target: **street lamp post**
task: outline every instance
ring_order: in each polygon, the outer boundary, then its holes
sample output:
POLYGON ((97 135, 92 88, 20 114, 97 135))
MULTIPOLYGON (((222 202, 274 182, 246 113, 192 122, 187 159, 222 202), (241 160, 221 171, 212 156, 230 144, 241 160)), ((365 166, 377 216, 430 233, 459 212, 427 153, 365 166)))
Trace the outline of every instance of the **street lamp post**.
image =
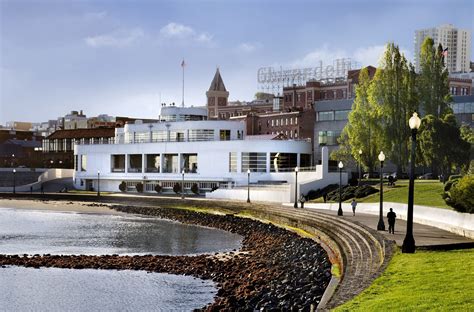
POLYGON ((182 172, 182 180, 181 189, 182 187, 181 192, 181 199, 184 199, 185 198, 184 193, 184 177, 185 171, 183 167, 182 172))
POLYGON ((415 241, 413 235, 413 214, 414 192, 414 186, 415 164, 416 140, 417 131, 421 125, 421 121, 416 112, 414 112, 412 117, 409 120, 409 126, 411 130, 412 146, 411 150, 410 169, 409 191, 408 196, 407 226, 407 230, 406 235, 403 242, 402 249, 403 253, 415 253, 415 241))
POLYGON ((14 161, 15 154, 12 154, 12 158, 11 167, 14 167, 15 159, 14 161))
POLYGON ((339 188, 339 201, 338 216, 343 216, 342 203, 342 172, 343 164, 341 160, 338 165, 340 175, 339 188))
POLYGON ((295 167, 295 195, 294 204, 294 208, 298 208, 298 174, 299 168, 297 167, 295 167))
POLYGON ((13 194, 16 194, 16 169, 13 169, 13 194))
POLYGON ((382 150, 378 156, 378 158, 380 162, 380 204, 379 215, 379 219, 377 227, 377 230, 381 231, 385 231, 385 226, 383 218, 383 164, 385 159, 386 158, 382 150))
POLYGON ((98 170, 97 175, 97 182, 98 180, 97 189, 97 196, 100 197, 100 170, 98 170))
POLYGON ((250 203, 250 169, 247 170, 248 180, 248 184, 247 191, 248 189, 247 203, 250 203))
POLYGON ((360 186, 361 180, 361 161, 362 153, 363 153, 361 149, 359 149, 359 169, 358 167, 359 171, 359 175, 358 186, 360 186))

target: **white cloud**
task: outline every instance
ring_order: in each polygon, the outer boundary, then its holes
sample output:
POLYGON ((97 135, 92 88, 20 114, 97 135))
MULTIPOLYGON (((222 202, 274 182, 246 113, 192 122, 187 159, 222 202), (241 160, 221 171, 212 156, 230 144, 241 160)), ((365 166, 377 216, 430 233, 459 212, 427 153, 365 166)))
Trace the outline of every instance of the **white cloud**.
POLYGON ((86 37, 84 40, 86 44, 92 47, 103 47, 107 46, 118 47, 122 47, 131 45, 145 36, 144 31, 140 28, 134 28, 129 30, 118 30, 108 34, 86 37))
POLYGON ((84 14, 84 18, 88 20, 96 20, 105 18, 107 16, 107 12, 106 11, 103 11, 99 12, 89 12, 84 14))
POLYGON ((160 34, 161 34, 166 37, 173 38, 171 37, 183 38, 195 35, 195 31, 190 27, 180 24, 172 22, 165 26, 160 29, 160 34))
POLYGON ((202 33, 195 38, 195 40, 199 42, 203 42, 207 43, 212 41, 213 37, 213 35, 203 32, 205 33, 202 33))
POLYGON ((209 33, 205 32, 198 32, 191 27, 182 24, 171 22, 166 25, 160 29, 160 35, 164 38, 169 39, 182 40, 180 41, 187 40, 192 40, 201 43, 212 43, 213 35, 209 33))
POLYGON ((238 47, 238 50, 245 53, 249 53, 253 52, 258 49, 261 48, 262 44, 257 42, 258 43, 254 43, 244 42, 245 43, 241 43, 238 47))

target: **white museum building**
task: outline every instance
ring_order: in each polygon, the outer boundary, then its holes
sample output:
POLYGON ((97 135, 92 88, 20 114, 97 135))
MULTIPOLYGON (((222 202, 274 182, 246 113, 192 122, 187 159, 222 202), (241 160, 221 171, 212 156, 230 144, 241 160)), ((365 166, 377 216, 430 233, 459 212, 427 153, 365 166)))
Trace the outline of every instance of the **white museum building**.
MULTIPOLYGON (((327 151, 325 170, 321 165, 311 168, 312 150, 312 142, 304 140, 288 140, 275 135, 246 136, 245 123, 238 121, 207 120, 207 112, 206 108, 168 106, 162 107, 160 122, 152 123, 143 123, 139 120, 132 124, 127 124, 122 128, 116 128, 114 140, 104 141, 84 141, 74 146, 74 157, 75 161, 74 182, 76 188, 86 190, 97 190, 99 186, 101 191, 119 192, 119 184, 126 185, 125 192, 137 192, 137 184, 143 184, 143 191, 156 193, 157 184, 161 193, 172 193, 175 184, 184 185, 184 193, 191 193, 192 188, 209 197, 242 199, 241 188, 247 185, 248 177, 252 186, 263 186, 258 190, 268 193, 259 200, 274 197, 271 192, 282 193, 281 187, 289 189, 285 193, 292 193, 296 166, 301 170, 299 177, 301 192, 308 191, 310 187, 315 187, 311 181, 324 186, 340 179, 327 171, 327 151)), ((278 198, 271 201, 290 201, 293 195, 288 194, 282 198, 281 193, 278 198)), ((345 182, 348 177, 344 174, 345 182)))

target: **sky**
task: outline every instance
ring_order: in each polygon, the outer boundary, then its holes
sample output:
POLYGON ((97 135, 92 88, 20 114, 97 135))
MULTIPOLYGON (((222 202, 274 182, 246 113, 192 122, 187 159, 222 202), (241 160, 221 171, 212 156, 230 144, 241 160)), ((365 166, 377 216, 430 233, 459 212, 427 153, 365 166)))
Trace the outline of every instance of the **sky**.
POLYGON ((398 44, 409 60, 413 60, 413 39, 415 29, 432 27, 447 23, 474 32, 474 1, 468 0, 341 1, 263 0, 195 1, 107 0, 96 1, 40 0, 0 0, 0 125, 10 121, 24 121, 39 122, 63 116, 72 110, 83 110, 88 117, 104 114, 145 118, 157 118, 162 102, 181 104, 182 90, 182 62, 185 58, 185 106, 200 106, 206 103, 206 93, 218 66, 229 94, 229 100, 252 100, 258 90, 257 68, 268 66, 280 66, 294 68, 316 66, 320 60, 325 64, 331 64, 333 59, 349 57, 363 65, 377 65, 386 43, 391 42, 398 44))

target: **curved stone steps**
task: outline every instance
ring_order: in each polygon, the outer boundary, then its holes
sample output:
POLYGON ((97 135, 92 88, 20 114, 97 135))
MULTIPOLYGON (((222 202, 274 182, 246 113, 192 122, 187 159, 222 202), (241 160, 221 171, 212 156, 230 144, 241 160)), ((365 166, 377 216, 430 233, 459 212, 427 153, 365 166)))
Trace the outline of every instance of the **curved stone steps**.
POLYGON ((371 284, 375 278, 379 275, 387 261, 386 256, 386 250, 387 246, 391 246, 382 235, 368 229, 363 226, 352 222, 338 216, 334 216, 310 210, 290 208, 274 206, 269 206, 259 209, 252 209, 264 214, 264 218, 272 220, 272 216, 282 217, 291 221, 295 226, 304 228, 311 227, 315 229, 315 234, 321 232, 327 236, 336 243, 340 251, 341 265, 341 280, 334 294, 327 304, 325 308, 332 308, 345 302, 359 293, 371 284))

